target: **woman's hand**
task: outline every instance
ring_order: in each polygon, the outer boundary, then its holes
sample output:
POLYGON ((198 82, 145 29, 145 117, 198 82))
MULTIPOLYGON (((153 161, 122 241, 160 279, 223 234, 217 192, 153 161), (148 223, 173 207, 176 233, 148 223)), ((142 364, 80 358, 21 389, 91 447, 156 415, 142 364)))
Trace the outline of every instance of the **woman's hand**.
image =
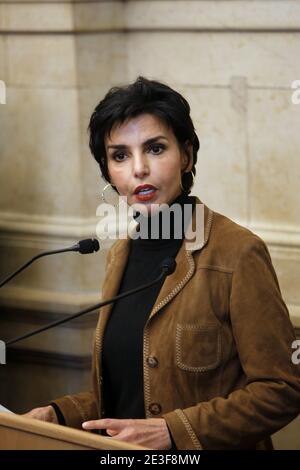
POLYGON ((30 418, 39 420, 53 423, 58 424, 57 416, 54 409, 51 405, 43 407, 35 408, 28 412, 22 415, 22 416, 30 418))
POLYGON ((102 429, 106 429, 107 434, 117 440, 136 444, 157 450, 170 449, 172 445, 167 425, 165 419, 161 418, 137 419, 115 419, 105 418, 107 419, 102 419, 84 422, 82 426, 85 430, 102 429))

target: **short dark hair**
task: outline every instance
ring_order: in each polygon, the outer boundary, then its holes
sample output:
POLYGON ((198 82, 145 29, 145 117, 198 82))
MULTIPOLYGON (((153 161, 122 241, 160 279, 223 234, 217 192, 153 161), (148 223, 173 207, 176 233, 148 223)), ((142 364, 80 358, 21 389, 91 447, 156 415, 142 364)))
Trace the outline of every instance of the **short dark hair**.
POLYGON ((145 113, 153 115, 163 121, 167 126, 171 128, 176 138, 180 148, 185 151, 187 141, 193 145, 193 166, 190 172, 184 173, 182 177, 182 184, 186 193, 189 194, 193 183, 193 178, 196 174, 197 153, 200 146, 190 114, 190 107, 186 99, 179 93, 163 83, 153 80, 146 79, 145 77, 139 76, 134 83, 124 86, 112 87, 96 107, 90 119, 88 130, 90 135, 89 142, 89 146, 92 154, 98 163, 103 177, 106 181, 110 183, 110 176, 108 170, 107 158, 104 140, 107 135, 109 136, 114 125, 123 123, 129 119, 145 113))

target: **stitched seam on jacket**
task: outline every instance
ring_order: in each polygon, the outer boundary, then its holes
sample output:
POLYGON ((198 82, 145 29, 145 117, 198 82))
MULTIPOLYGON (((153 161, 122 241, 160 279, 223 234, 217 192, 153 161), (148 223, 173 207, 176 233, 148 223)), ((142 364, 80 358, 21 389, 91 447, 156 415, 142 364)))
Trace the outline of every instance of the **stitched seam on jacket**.
POLYGON ((101 417, 101 407, 102 405, 101 400, 101 396, 100 377, 100 373, 99 369, 100 363, 99 365, 100 357, 100 352, 99 341, 100 343, 99 333, 100 325, 99 327, 100 320, 100 318, 96 329, 95 342, 95 364, 96 370, 97 384, 99 396, 99 413, 101 417))
POLYGON ((149 335, 147 329, 148 323, 159 310, 160 309, 172 299, 185 283, 189 280, 192 275, 194 271, 194 260, 192 254, 188 251, 186 251, 186 255, 187 255, 190 266, 190 268, 186 275, 179 284, 177 284, 171 293, 162 300, 155 308, 149 318, 146 324, 145 329, 145 338, 143 351, 144 353, 144 388, 145 404, 145 408, 146 416, 151 417, 152 415, 148 409, 151 399, 150 382, 150 378, 148 366, 146 359, 149 353, 149 335))
MULTIPOLYGON (((151 319, 156 312, 163 306, 168 303, 169 299, 172 299, 182 287, 189 280, 195 269, 195 263, 192 253, 191 255, 191 250, 186 250, 186 254, 188 258, 188 260, 190 264, 190 268, 188 272, 184 278, 173 290, 169 295, 158 304, 150 315, 149 319, 151 319)), ((210 208, 209 210, 208 219, 206 224, 207 230, 207 234, 205 238, 203 246, 205 245, 207 241, 209 236, 213 218, 213 212, 210 208)))
POLYGON ((176 285, 172 292, 161 301, 155 308, 149 318, 150 320, 154 315, 156 312, 166 304, 167 304, 169 300, 173 298, 181 289, 190 278, 194 271, 194 267, 195 265, 194 260, 192 254, 188 251, 186 251, 187 256, 189 260, 190 266, 190 268, 186 275, 179 284, 176 285))
POLYGON ((187 325, 183 326, 178 324, 176 330, 176 362, 179 368, 187 371, 196 372, 204 372, 216 368, 220 362, 221 354, 221 336, 220 329, 221 328, 217 327, 218 334, 217 341, 217 356, 215 361, 211 364, 204 366, 198 366, 200 367, 193 366, 189 366, 184 364, 181 359, 181 339, 182 331, 185 330, 207 331, 211 331, 213 328, 205 327, 200 327, 196 325, 187 325))
POLYGON ((145 330, 144 353, 144 384, 145 406, 145 416, 147 417, 151 417, 152 415, 149 410, 149 407, 151 398, 150 383, 150 379, 148 365, 146 361, 147 356, 148 358, 149 352, 149 338, 147 328, 145 328, 145 330))
MULTIPOLYGON (((100 360, 101 362, 101 369, 102 367, 102 360, 103 338, 103 327, 101 324, 101 320, 99 317, 99 321, 97 326, 96 337, 96 357, 97 375, 99 398, 99 413, 101 418, 103 407, 102 385, 102 375, 100 378, 100 360)), ((101 317, 101 312, 100 315, 101 317)))
POLYGON ((200 450, 202 450, 202 447, 192 427, 187 418, 182 410, 178 409, 176 409, 175 412, 181 420, 183 423, 189 436, 191 439, 195 447, 195 449, 200 450))
MULTIPOLYGON (((99 414, 101 418, 103 408, 102 397, 102 377, 100 377, 100 362, 102 355, 102 341, 100 341, 101 336, 102 332, 100 328, 101 314, 101 309, 100 307, 99 315, 99 319, 96 327, 95 338, 95 350, 96 354, 95 361, 96 370, 97 384, 99 396, 99 414)), ((108 271, 115 258, 115 251, 113 250, 108 254, 111 259, 108 259, 108 263, 107 265, 106 272, 108 271)), ((103 293, 103 288, 102 291, 103 293)))
POLYGON ((80 414, 83 421, 87 421, 89 419, 82 406, 79 401, 75 398, 71 396, 68 397, 70 400, 78 410, 80 414))
POLYGON ((199 265, 196 267, 196 271, 201 269, 205 269, 217 271, 222 272, 228 274, 232 274, 234 270, 232 269, 234 268, 228 268, 220 266, 210 265, 199 265))

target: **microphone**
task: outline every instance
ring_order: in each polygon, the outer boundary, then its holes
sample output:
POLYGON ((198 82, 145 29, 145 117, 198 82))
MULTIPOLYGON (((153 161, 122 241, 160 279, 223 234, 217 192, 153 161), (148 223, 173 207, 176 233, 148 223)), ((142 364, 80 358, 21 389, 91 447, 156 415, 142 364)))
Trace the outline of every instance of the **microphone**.
POLYGON ((98 251, 100 247, 99 243, 97 239, 85 239, 80 241, 76 244, 71 247, 68 251, 77 251, 82 254, 87 254, 91 253, 96 252, 98 251))
POLYGON ((60 320, 50 323, 50 324, 26 334, 15 338, 5 343, 7 347, 8 346, 13 344, 24 339, 26 339, 37 334, 64 323, 70 321, 83 315, 98 309, 104 306, 148 288, 159 282, 166 277, 174 272, 176 268, 176 262, 174 258, 168 257, 162 262, 160 266, 161 272, 159 276, 155 279, 139 287, 135 288, 104 301, 82 310, 77 313, 60 320))
POLYGON ((10 281, 12 279, 39 258, 50 255, 55 254, 73 251, 78 252, 82 254, 86 254, 91 253, 98 251, 100 247, 97 239, 85 239, 80 241, 76 244, 70 247, 51 251, 43 252, 37 255, 32 258, 11 274, 6 278, 0 282, 0 288, 10 281))
POLYGON ((171 257, 167 257, 160 265, 160 269, 165 270, 167 276, 171 274, 175 271, 176 267, 176 263, 175 259, 171 257))

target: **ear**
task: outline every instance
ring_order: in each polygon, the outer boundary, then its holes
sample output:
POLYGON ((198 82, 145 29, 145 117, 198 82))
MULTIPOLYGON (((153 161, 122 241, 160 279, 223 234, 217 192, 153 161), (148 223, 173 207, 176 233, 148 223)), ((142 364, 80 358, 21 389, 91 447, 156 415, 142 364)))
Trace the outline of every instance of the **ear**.
POLYGON ((193 166, 193 145, 188 141, 185 142, 185 147, 182 155, 181 168, 183 172, 189 172, 192 170, 193 166))

